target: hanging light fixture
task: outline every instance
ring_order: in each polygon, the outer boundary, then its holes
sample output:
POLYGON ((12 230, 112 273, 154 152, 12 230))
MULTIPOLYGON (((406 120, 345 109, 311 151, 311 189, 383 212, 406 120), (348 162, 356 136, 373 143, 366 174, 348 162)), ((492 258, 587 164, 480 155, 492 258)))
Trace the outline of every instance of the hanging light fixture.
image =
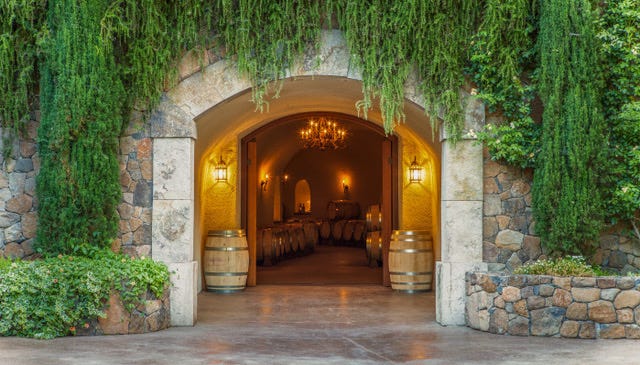
POLYGON ((422 181, 423 177, 423 170, 422 166, 419 165, 415 156, 414 155, 414 159, 409 168, 409 179, 410 183, 418 182, 416 183, 418 183, 422 181))
POLYGON ((316 148, 323 151, 329 149, 337 149, 344 148, 347 135, 347 131, 334 120, 324 117, 320 117, 310 119, 306 128, 299 131, 301 141, 305 148, 316 148))
POLYGON ((223 161, 221 156, 220 155, 219 161, 215 167, 214 170, 214 178, 216 182, 227 181, 227 167, 225 162, 223 161))

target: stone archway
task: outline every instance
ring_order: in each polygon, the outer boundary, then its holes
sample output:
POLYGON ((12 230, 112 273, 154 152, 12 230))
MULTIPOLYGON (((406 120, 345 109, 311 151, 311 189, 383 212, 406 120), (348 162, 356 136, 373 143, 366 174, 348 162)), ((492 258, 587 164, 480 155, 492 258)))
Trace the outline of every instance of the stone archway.
MULTIPOLYGON (((194 221, 198 207, 195 202, 196 177, 196 147, 197 129, 195 120, 212 108, 245 92, 250 88, 248 81, 238 75, 233 64, 226 61, 216 61, 204 70, 187 77, 165 95, 151 119, 151 136, 153 140, 153 205, 152 228, 152 257, 167 264, 172 273, 171 304, 172 325, 193 325, 196 318, 196 304, 198 269, 194 247, 200 236, 194 221)), ((482 262, 482 213, 483 208, 482 159, 482 148, 470 134, 454 145, 445 134, 440 135, 441 153, 440 230, 441 259, 436 266, 436 313, 438 322, 444 325, 464 325, 464 276, 467 271, 481 269, 487 265, 482 262)), ((360 76, 350 68, 348 51, 342 34, 337 31, 326 31, 323 36, 319 54, 309 54, 290 70, 290 80, 318 77, 327 77, 345 80, 359 80, 360 76), (307 61, 319 57, 320 66, 312 68, 307 61)), ((469 94, 460 91, 466 105, 465 116, 466 129, 477 129, 484 123, 484 106, 469 94)), ((423 103, 414 83, 410 82, 406 89, 407 101, 423 108, 423 103)), ((231 130, 246 129, 246 126, 230 126, 231 130)))

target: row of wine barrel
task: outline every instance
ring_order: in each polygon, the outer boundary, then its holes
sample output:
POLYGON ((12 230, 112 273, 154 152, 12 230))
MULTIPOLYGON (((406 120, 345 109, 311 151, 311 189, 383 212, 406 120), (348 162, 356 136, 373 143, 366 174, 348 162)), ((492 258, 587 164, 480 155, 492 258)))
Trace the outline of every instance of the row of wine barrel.
POLYGON ((331 200, 327 205, 327 218, 332 221, 339 220, 346 220, 358 218, 360 215, 360 207, 359 203, 354 201, 348 200, 331 200))
POLYGON ((329 243, 339 245, 357 246, 361 244, 365 236, 366 228, 365 222, 361 220, 340 220, 336 221, 324 221, 320 223, 319 232, 320 237, 323 243, 329 243))
POLYGON ((382 213, 380 205, 376 204, 377 205, 370 205, 367 210, 366 215, 366 225, 367 231, 379 231, 382 227, 382 213))
POLYGON ((371 232, 367 232, 366 237, 366 243, 365 245, 366 249, 366 253, 368 264, 373 267, 380 266, 382 265, 382 240, 381 231, 373 231, 371 232))
POLYGON ((305 255, 313 252, 318 242, 318 228, 315 222, 307 222, 303 223, 291 223, 279 225, 269 228, 259 229, 257 233, 256 246, 256 255, 258 264, 269 266, 274 264, 288 257, 299 256, 305 255))

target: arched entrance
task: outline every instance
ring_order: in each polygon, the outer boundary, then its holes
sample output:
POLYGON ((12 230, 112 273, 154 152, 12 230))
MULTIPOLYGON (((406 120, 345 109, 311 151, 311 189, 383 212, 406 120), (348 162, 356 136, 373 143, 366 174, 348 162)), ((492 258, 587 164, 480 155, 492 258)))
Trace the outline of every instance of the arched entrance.
MULTIPOLYGON (((302 64, 293 67, 279 98, 271 100, 268 112, 258 113, 249 101, 249 83, 236 74, 234 66, 221 60, 185 79, 167 94, 152 119, 152 132, 154 151, 154 189, 152 254, 154 259, 167 263, 172 272, 172 325, 190 325, 195 321, 196 301, 200 278, 198 264, 206 229, 237 227, 241 225, 242 195, 239 190, 242 172, 238 164, 242 160, 241 139, 261 127, 291 114, 310 112, 326 112, 356 115, 354 103, 361 98, 361 85, 356 74, 349 68, 349 55, 341 33, 325 32, 319 56, 322 64, 313 70, 302 64), (228 177, 225 183, 207 183, 220 157, 228 164, 228 177)), ((482 267, 482 148, 472 140, 472 133, 453 146, 445 135, 433 136, 429 121, 423 111, 418 91, 408 86, 406 107, 407 121, 396 128, 402 151, 398 157, 399 171, 405 171, 415 155, 434 171, 426 188, 433 190, 432 198, 438 208, 431 212, 432 229, 439 233, 435 235, 436 256, 439 260, 436 271, 437 320, 443 324, 464 324, 464 272, 482 267)), ((411 195, 417 193, 413 186, 404 187, 405 173, 399 173, 397 179, 400 188, 398 207, 399 228, 416 216, 424 216, 424 202, 411 195)), ((484 106, 462 91, 466 104, 467 129, 477 129, 484 121, 484 106)), ((366 120, 381 126, 380 111, 371 110, 366 120)), ((248 177, 257 181, 258 176, 248 177)))
MULTIPOLYGON (((314 223, 320 232, 319 225, 326 225, 333 232, 329 241, 333 244, 359 247, 364 248, 365 234, 360 235, 355 239, 337 236, 335 231, 352 233, 353 225, 365 226, 364 220, 367 208, 371 206, 382 207, 382 225, 375 230, 381 230, 381 237, 386 237, 383 247, 387 250, 392 227, 398 227, 398 158, 398 138, 394 135, 386 135, 382 127, 349 114, 322 112, 308 112, 289 115, 258 128, 241 139, 243 157, 241 167, 242 174, 241 225, 248 231, 249 246, 256 245, 257 262, 261 262, 265 243, 260 240, 264 229, 287 227, 306 222, 314 223), (340 124, 347 132, 345 145, 340 149, 319 150, 314 148, 304 148, 299 139, 299 131, 305 127, 309 120, 324 118, 340 124), (296 197, 301 183, 308 193, 307 200, 296 197), (343 209, 335 204, 343 204, 348 213, 341 211, 337 217, 334 208, 343 209), (258 176, 260 187, 255 178, 250 179, 246 176, 258 176), (296 184, 295 188, 288 183, 289 178, 296 184), (257 190, 258 194, 248 193, 257 190)), ((432 230, 432 214, 420 215, 421 224, 412 228, 432 230)), ((387 255, 383 255, 383 269, 380 273, 380 282, 389 285, 387 255)), ((248 282, 251 286, 257 283, 254 270, 250 270, 248 282)), ((423 199, 428 199, 436 189, 419 194, 423 199)), ((436 199, 431 199, 429 213, 435 210, 436 199)), ((350 283, 348 277, 343 277, 344 283, 350 283)), ((328 241, 320 236, 318 242, 328 241)))

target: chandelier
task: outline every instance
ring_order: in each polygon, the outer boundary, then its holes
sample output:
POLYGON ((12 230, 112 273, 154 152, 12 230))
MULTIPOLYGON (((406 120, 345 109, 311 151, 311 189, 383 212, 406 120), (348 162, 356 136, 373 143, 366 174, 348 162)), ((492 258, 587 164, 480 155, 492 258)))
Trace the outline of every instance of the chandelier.
POLYGON ((335 121, 325 117, 319 117, 310 119, 306 128, 300 130, 300 138, 305 148, 316 148, 323 151, 329 149, 337 149, 344 148, 347 135, 347 131, 343 128, 335 121))

